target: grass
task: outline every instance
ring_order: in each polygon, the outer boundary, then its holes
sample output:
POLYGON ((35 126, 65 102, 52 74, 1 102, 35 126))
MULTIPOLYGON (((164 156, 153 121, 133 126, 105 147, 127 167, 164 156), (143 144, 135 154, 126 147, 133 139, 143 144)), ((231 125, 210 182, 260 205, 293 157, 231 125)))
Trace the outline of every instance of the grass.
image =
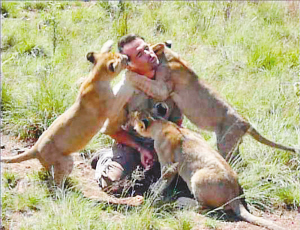
MULTIPOLYGON (((84 58, 87 52, 100 50, 102 44, 109 39, 116 40, 126 33, 136 33, 153 43, 173 39, 173 49, 189 62, 197 74, 211 85, 242 115, 249 120, 258 131, 270 139, 286 145, 299 146, 299 98, 294 91, 293 84, 299 80, 299 4, 294 2, 127 2, 120 3, 113 2, 17 2, 1 1, 2 18, 1 23, 2 89, 2 132, 17 136, 22 139, 38 138, 45 129, 74 102, 78 89, 76 82, 79 78, 87 76, 91 64, 84 58)), ((16 226, 20 229, 157 229, 164 227, 175 229, 190 229, 197 224, 183 213, 189 212, 165 208, 158 209, 148 205, 131 209, 120 209, 95 203, 84 198, 80 193, 69 191, 56 199, 48 195, 40 178, 30 178, 28 183, 35 185, 22 194, 17 190, 19 178, 10 172, 2 172, 2 219, 5 226, 16 226), (13 222, 13 215, 20 214, 18 223, 13 222)), ((233 163, 234 170, 238 172, 240 183, 244 188, 247 201, 251 207, 266 210, 273 210, 279 207, 298 208, 300 203, 299 158, 287 152, 269 148, 246 136, 240 149, 242 159, 233 163)), ((107 136, 98 134, 83 151, 90 154, 102 147, 110 147, 113 141, 107 136)), ((200 131, 211 145, 215 147, 215 137, 210 132, 200 131)), ((204 223, 207 227, 216 228, 218 222, 213 218, 204 223)), ((198 129, 185 118, 184 125, 193 130, 198 129)))
MULTIPOLYGON (((31 174, 27 175, 26 184, 26 188, 22 193, 18 192, 18 188, 9 186, 8 179, 15 176, 4 174, 2 184, 4 187, 2 194, 2 220, 14 229, 101 229, 158 229, 162 226, 168 226, 174 229, 191 229, 193 220, 180 211, 175 211, 178 215, 175 219, 172 214, 167 212, 162 208, 156 208, 151 205, 151 197, 142 207, 131 208, 120 206, 113 206, 94 202, 84 198, 82 194, 69 188, 55 190, 53 194, 49 194, 47 187, 41 180, 39 180, 36 174, 31 174), (12 215, 18 213, 22 216, 16 223, 12 215)), ((20 181, 18 186, 22 186, 20 181)))

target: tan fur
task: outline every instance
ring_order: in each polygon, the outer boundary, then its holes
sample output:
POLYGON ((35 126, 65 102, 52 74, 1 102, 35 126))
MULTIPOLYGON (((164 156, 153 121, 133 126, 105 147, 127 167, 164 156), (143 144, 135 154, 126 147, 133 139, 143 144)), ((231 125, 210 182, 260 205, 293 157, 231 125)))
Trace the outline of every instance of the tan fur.
POLYGON ((266 227, 270 229, 283 229, 271 222, 253 215, 249 213, 243 205, 239 197, 240 191, 237 175, 221 155, 209 146, 205 140, 198 134, 187 129, 178 127, 176 124, 165 120, 155 120, 150 117, 143 118, 143 114, 137 112, 132 116, 133 124, 136 130, 140 135, 154 139, 154 146, 158 156, 159 161, 161 165, 163 178, 167 180, 169 184, 177 172, 184 180, 200 205, 204 207, 208 207, 215 208, 224 205, 226 209, 232 209, 238 216, 247 221, 254 224, 266 227), (172 170, 168 170, 168 166, 172 166, 172 170))
POLYGON ((241 142, 241 138, 247 133, 261 143, 277 148, 294 152, 300 152, 297 149, 281 145, 268 140, 262 136, 252 127, 250 123, 237 113, 232 107, 207 85, 204 81, 200 81, 198 77, 185 61, 180 58, 178 54, 167 48, 162 43, 151 46, 159 57, 161 65, 159 66, 154 81, 148 78, 134 73, 128 73, 126 76, 133 85, 147 94, 152 97, 161 100, 171 97, 182 112, 189 120, 202 129, 214 131, 217 137, 217 147, 224 158, 228 158, 236 146, 241 142))
POLYGON ((110 81, 119 74, 121 70, 126 67, 127 57, 121 54, 115 54, 107 52, 111 49, 111 42, 109 45, 105 44, 102 49, 102 53, 88 53, 87 58, 95 64, 90 74, 80 87, 79 93, 75 102, 70 108, 55 120, 52 124, 42 135, 37 142, 31 149, 20 155, 12 157, 2 158, 1 161, 7 163, 15 163, 35 158, 39 159, 43 166, 49 170, 53 165, 55 183, 60 186, 64 177, 69 175, 72 171, 73 167, 73 159, 70 154, 83 148, 101 128, 106 120, 107 124, 106 133, 110 134, 118 130, 123 122, 110 112, 111 105, 113 104, 114 96, 110 86, 110 81))

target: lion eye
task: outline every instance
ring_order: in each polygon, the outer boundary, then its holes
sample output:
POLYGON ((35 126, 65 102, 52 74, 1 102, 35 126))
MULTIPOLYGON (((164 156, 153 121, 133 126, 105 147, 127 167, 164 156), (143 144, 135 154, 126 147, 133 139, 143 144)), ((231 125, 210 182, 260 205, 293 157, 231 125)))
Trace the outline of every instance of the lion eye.
POLYGON ((148 119, 142 119, 142 121, 145 127, 145 129, 147 129, 149 125, 149 123, 148 119))
POLYGON ((114 72, 115 71, 114 64, 115 63, 111 62, 108 67, 108 69, 112 72, 114 72))

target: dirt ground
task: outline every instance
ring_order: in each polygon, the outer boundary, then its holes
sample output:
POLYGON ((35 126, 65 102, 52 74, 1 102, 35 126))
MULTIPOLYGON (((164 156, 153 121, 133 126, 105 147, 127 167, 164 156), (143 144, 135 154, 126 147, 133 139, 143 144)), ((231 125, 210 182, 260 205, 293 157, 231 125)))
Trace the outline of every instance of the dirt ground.
MULTIPOLYGON (((71 177, 79 181, 79 185, 85 196, 91 199, 95 199, 101 201, 114 203, 119 201, 118 200, 100 191, 98 186, 94 178, 94 172, 87 160, 83 159, 80 155, 75 153, 74 155, 75 163, 74 169, 71 175, 71 177)), ((300 230, 300 210, 296 211, 289 211, 282 209, 273 213, 255 212, 253 214, 272 221, 278 225, 283 227, 288 230, 300 230)), ((31 142, 22 142, 12 137, 1 134, 1 156, 6 156, 16 154, 27 148, 29 148, 34 144, 31 142)), ((34 159, 25 162, 13 164, 7 164, 1 163, 1 174, 5 171, 11 171, 17 174, 22 178, 23 175, 42 169, 42 167, 38 160, 34 159)), ((235 221, 231 222, 222 222, 217 229, 228 230, 253 230, 266 229, 248 223, 243 221, 235 221)), ((200 224, 194 229, 209 229, 203 225, 204 219, 199 215, 195 214, 195 217, 200 224)), ((141 204, 143 200, 140 196, 135 198, 130 199, 129 202, 136 205, 141 204)), ((26 180, 25 183, 18 183, 20 193, 26 186, 26 180)), ((12 215, 17 219, 19 215, 12 215)))

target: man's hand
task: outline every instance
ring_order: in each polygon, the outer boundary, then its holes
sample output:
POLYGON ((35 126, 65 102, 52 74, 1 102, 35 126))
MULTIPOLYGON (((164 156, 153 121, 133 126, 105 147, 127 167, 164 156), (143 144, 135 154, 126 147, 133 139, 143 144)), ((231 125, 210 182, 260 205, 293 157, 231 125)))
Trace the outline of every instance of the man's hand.
POLYGON ((143 149, 142 147, 137 150, 140 152, 141 156, 141 162, 143 166, 146 170, 150 169, 153 165, 153 159, 154 161, 153 152, 149 151, 148 149, 144 148, 143 149))
POLYGON ((128 132, 124 130, 121 130, 109 136, 116 140, 116 142, 129 146, 137 150, 141 155, 141 162, 144 168, 147 170, 152 167, 154 158, 154 153, 138 144, 128 132))

